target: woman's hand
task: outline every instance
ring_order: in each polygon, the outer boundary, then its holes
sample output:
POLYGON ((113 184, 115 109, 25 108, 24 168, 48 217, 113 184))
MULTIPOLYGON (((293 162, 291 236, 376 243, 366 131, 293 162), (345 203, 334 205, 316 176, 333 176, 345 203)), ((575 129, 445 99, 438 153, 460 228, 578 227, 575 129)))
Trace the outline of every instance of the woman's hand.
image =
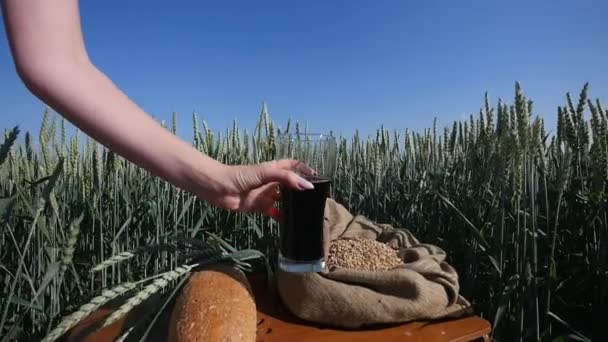
POLYGON ((81 30, 78 0, 47 1, 39 0, 1 0, 7 33, 17 72, 29 90, 46 104, 52 107, 88 135, 123 157, 170 183, 222 208, 246 212, 261 212, 274 217, 279 217, 273 207, 277 185, 282 183, 295 189, 306 189, 313 186, 298 176, 294 171, 305 175, 313 171, 297 161, 283 160, 253 165, 227 166, 202 153, 161 126, 128 97, 104 74, 91 61, 87 53, 81 30))
POLYGON ((202 183, 199 191, 194 191, 198 196, 207 200, 214 205, 227 209, 244 212, 258 212, 272 217, 280 221, 280 215, 274 205, 278 198, 278 185, 282 184, 297 190, 313 189, 313 185, 297 174, 306 175, 313 175, 315 170, 296 160, 284 159, 275 161, 270 161, 255 165, 249 165, 227 166, 218 177, 217 183, 222 185, 211 192, 206 185, 210 182, 202 183))

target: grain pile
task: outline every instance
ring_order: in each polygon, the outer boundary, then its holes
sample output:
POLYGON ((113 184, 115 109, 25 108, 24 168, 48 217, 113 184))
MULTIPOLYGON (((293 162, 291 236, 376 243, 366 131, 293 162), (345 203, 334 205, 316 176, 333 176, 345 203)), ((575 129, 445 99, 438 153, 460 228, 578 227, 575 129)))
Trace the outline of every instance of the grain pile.
POLYGON ((361 271, 387 271, 403 263, 399 258, 396 251, 385 244, 371 239, 359 238, 345 238, 332 241, 330 245, 327 266, 329 270, 340 267, 361 271))

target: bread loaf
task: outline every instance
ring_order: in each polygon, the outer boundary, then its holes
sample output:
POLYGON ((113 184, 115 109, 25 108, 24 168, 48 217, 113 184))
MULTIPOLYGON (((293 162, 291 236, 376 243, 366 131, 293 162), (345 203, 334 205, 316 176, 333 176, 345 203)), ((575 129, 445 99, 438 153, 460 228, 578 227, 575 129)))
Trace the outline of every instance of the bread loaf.
POLYGON ((178 295, 171 317, 169 336, 169 341, 181 342, 218 341, 256 341, 257 311, 251 288, 244 274, 239 270, 230 265, 221 264, 193 273, 178 295))

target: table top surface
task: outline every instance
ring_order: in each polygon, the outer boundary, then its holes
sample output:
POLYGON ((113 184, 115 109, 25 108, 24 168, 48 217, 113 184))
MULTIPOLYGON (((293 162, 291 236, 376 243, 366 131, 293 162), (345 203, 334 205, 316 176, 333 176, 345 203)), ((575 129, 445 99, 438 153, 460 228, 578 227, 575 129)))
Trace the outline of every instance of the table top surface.
MULTIPOLYGON (((312 341, 319 342, 330 341, 334 342, 349 341, 372 341, 376 339, 383 341, 468 341, 479 338, 489 334, 491 330, 490 323, 485 319, 475 316, 439 321, 419 321, 396 325, 355 330, 344 330, 318 326, 302 320, 291 314, 280 302, 276 295, 272 295, 266 286, 265 278, 258 276, 250 276, 249 279, 255 295, 258 312, 257 342, 289 341, 312 341)), ((104 341, 113 341, 118 337, 129 327, 130 320, 134 320, 143 313, 153 307, 145 303, 135 309, 125 318, 103 329, 95 331, 95 327, 113 311, 121 303, 115 303, 98 310, 83 321, 68 334, 66 341, 87 341, 91 342, 104 341)), ((170 304, 158 321, 150 336, 151 341, 167 341, 169 315, 172 309, 170 304)))
POLYGON ((321 342, 330 341, 335 342, 360 341, 470 341, 490 333, 491 327, 488 321, 476 316, 472 316, 456 319, 429 322, 425 321, 419 321, 402 324, 356 330, 345 330, 327 327, 322 327, 300 319, 291 314, 267 289, 261 279, 255 278, 250 278, 256 297, 258 309, 258 322, 257 341, 262 342, 295 341, 312 341, 321 342))

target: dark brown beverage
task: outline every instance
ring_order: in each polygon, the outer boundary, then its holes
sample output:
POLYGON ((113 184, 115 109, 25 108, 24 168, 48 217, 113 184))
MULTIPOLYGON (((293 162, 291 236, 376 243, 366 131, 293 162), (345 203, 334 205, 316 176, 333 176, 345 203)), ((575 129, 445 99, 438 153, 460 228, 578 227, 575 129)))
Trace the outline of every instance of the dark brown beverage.
POLYGON ((302 191, 284 187, 282 189, 282 194, 281 211, 283 218, 281 225, 281 242, 280 247, 282 256, 296 262, 315 262, 324 257, 324 212, 326 200, 330 193, 331 179, 322 177, 304 177, 314 185, 314 189, 302 191))

